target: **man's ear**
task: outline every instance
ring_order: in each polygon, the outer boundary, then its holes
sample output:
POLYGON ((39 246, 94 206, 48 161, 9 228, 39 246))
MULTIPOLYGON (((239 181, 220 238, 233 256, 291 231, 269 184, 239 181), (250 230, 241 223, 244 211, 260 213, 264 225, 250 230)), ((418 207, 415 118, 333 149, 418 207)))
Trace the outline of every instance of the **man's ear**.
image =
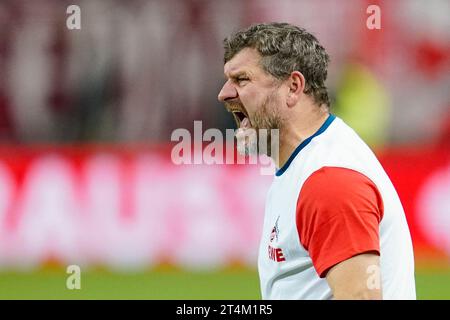
POLYGON ((306 85, 305 79, 302 73, 298 71, 293 71, 287 80, 288 82, 288 86, 289 90, 286 102, 287 102, 288 107, 294 107, 303 96, 304 94, 303 92, 305 88, 305 83, 306 85))

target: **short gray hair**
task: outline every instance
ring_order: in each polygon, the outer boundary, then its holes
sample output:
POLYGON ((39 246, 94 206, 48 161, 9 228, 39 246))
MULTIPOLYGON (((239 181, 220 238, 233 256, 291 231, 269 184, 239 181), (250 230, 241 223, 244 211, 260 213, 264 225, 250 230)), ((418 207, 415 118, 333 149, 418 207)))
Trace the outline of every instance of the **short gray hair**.
POLYGON ((264 70, 279 80, 286 80, 293 71, 298 71, 302 73, 305 78, 305 93, 313 97, 315 103, 319 106, 323 104, 330 106, 330 103, 327 90, 325 83, 327 76, 327 69, 330 58, 323 46, 319 43, 315 36, 303 29, 287 23, 265 23, 261 24, 256 24, 235 33, 224 40, 224 63, 228 62, 239 52, 245 48, 255 48, 262 56, 261 63, 264 70))

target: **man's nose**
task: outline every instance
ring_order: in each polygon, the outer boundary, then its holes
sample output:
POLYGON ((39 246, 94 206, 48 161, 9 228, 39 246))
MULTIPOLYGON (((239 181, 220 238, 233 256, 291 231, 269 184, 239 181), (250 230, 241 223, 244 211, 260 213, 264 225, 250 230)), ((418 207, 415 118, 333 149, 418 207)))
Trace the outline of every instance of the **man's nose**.
POLYGON ((218 98, 219 101, 223 102, 229 99, 237 98, 238 94, 236 89, 235 88, 230 82, 229 79, 224 85, 219 93, 218 98))

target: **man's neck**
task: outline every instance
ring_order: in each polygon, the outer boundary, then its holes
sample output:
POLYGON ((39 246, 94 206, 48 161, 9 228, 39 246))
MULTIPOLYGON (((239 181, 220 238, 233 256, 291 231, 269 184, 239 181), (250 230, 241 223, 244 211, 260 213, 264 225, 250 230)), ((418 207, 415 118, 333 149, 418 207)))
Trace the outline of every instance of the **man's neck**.
POLYGON ((319 130, 329 116, 329 112, 326 108, 314 106, 318 108, 304 115, 300 115, 296 118, 293 118, 292 121, 280 130, 279 145, 279 159, 278 163, 274 158, 277 168, 281 168, 288 160, 291 155, 298 146, 300 144, 319 130))

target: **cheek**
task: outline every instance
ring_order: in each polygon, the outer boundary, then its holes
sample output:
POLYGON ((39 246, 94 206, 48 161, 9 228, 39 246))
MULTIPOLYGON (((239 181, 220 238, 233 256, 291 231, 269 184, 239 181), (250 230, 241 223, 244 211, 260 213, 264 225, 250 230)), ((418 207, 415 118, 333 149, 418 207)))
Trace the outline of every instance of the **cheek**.
POLYGON ((260 93, 256 92, 258 91, 247 90, 240 95, 240 99, 250 116, 261 106, 264 100, 264 96, 260 93))

